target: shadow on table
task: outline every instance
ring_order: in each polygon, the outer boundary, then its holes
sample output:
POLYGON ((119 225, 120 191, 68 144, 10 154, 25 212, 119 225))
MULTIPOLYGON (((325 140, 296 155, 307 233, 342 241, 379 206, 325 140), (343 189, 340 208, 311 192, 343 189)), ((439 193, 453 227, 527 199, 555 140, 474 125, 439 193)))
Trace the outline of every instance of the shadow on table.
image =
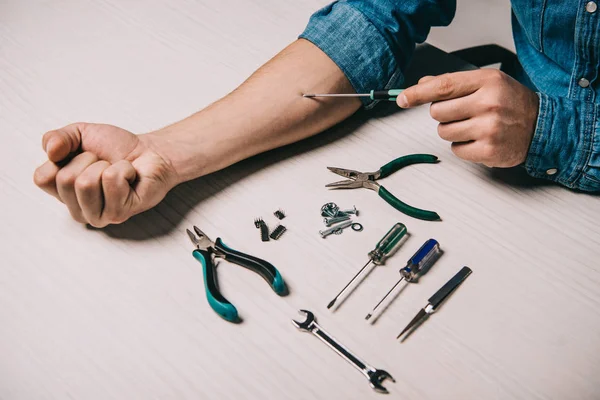
POLYGON ((131 218, 123 224, 109 226, 101 231, 114 238, 137 240, 144 240, 168 234, 173 231, 187 214, 200 203, 248 176, 274 164, 295 156, 305 153, 338 140, 354 132, 371 118, 382 118, 401 110, 391 104, 368 111, 361 110, 347 120, 328 130, 318 135, 287 146, 269 151, 240 162, 225 169, 203 177, 182 184, 173 189, 160 204, 150 210, 131 218))
POLYGON ((542 179, 534 178, 527 174, 526 170, 522 167, 507 168, 490 168, 486 170, 490 180, 500 182, 521 189, 527 189, 540 187, 561 186, 553 182, 542 179))

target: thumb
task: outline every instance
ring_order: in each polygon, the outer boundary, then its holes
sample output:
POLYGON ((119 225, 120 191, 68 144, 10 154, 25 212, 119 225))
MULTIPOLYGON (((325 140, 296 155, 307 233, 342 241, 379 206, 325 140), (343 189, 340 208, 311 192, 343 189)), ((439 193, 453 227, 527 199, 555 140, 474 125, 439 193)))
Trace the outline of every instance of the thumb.
POLYGON ((81 145, 81 132, 83 129, 83 123, 76 123, 74 124, 68 125, 60 129, 47 132, 42 139, 42 147, 47 154, 49 160, 56 163, 61 161, 68 157, 68 155, 79 150, 81 145))

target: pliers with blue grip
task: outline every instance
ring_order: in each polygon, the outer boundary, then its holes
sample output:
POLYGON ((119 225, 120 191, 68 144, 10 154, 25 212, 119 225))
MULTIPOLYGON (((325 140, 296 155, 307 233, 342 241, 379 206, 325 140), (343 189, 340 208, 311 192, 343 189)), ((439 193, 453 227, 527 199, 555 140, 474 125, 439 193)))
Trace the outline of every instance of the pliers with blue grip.
POLYGON ((226 320, 232 322, 238 322, 240 319, 236 307, 227 300, 219 291, 216 276, 213 258, 218 257, 249 269, 259 274, 271 287, 278 295, 283 295, 287 294, 287 289, 284 281, 280 273, 273 265, 266 261, 258 258, 235 250, 225 245, 219 237, 214 242, 196 226, 192 227, 198 236, 197 236, 187 228, 186 231, 190 239, 196 248, 192 253, 193 257, 201 263, 203 271, 206 295, 210 306, 216 313, 226 320))

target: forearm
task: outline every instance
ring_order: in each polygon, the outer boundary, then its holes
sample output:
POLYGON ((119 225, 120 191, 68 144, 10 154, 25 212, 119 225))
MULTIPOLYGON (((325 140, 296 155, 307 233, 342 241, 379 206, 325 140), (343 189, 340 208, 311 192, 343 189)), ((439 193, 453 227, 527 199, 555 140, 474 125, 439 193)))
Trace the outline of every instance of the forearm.
POLYGON ((360 107, 360 101, 354 98, 335 101, 327 101, 303 98, 301 94, 309 92, 352 92, 352 87, 343 73, 329 57, 310 42, 301 39, 293 43, 258 70, 236 90, 205 109, 179 122, 149 134, 157 143, 163 157, 171 163, 178 176, 178 181, 186 181, 221 169, 256 154, 297 141, 323 131, 351 115, 360 107))

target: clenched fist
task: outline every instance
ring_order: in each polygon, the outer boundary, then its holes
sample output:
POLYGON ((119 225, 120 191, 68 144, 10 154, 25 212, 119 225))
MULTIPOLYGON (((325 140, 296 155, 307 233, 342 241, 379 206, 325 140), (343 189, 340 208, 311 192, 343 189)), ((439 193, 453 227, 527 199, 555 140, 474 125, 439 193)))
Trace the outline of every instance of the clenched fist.
POLYGON ((99 124, 76 123, 57 130, 47 132, 43 137, 42 145, 49 159, 35 171, 34 180, 38 186, 64 203, 75 220, 97 227, 103 227, 109 224, 120 223, 132 216, 155 206, 177 182, 177 175, 168 161, 160 154, 159 147, 151 135, 137 135, 115 126, 99 124))
POLYGON ((466 160, 481 163, 491 167, 512 167, 525 162, 536 125, 539 103, 539 99, 534 92, 502 72, 494 69, 482 69, 475 71, 469 71, 446 74, 435 77, 428 76, 421 79, 418 84, 407 89, 398 97, 397 102, 400 107, 407 108, 427 103, 432 103, 430 109, 431 116, 440 123, 438 127, 439 136, 443 139, 452 142, 452 150, 459 157, 466 160))

